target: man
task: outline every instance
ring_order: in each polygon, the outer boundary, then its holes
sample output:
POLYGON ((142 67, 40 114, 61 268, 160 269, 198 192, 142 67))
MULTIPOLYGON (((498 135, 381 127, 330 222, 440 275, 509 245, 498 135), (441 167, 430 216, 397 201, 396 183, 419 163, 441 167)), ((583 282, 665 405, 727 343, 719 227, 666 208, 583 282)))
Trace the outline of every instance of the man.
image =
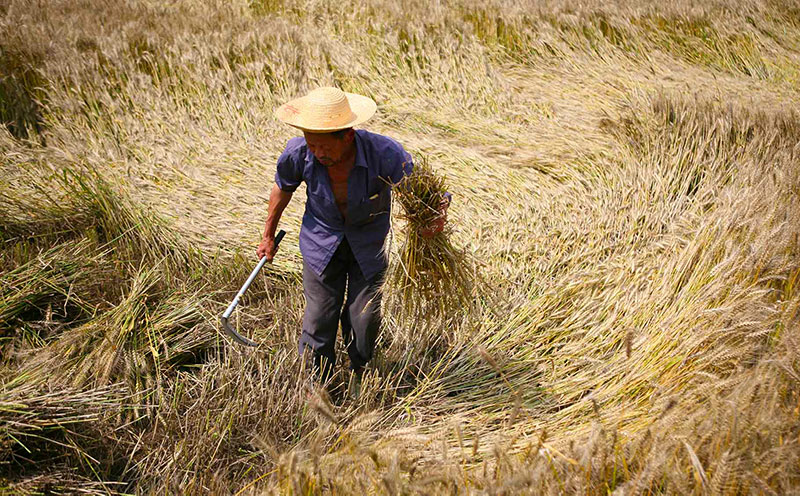
MULTIPOLYGON (((299 344, 301 354, 307 349, 312 353, 315 372, 323 385, 330 379, 336 359, 334 348, 339 321, 350 361, 352 387, 358 385, 365 366, 372 357, 380 325, 380 289, 387 266, 387 256, 383 249, 390 222, 391 187, 413 170, 412 159, 400 144, 388 137, 353 128, 369 119, 376 112, 376 103, 367 97, 343 92, 337 88, 323 87, 279 107, 275 115, 282 121, 301 130, 304 135, 290 140, 278 160, 263 237, 256 254, 271 260, 275 254, 274 238, 279 220, 295 189, 305 180, 307 188, 307 197, 300 235, 300 248, 303 258, 303 283, 306 305, 299 344)), ((440 219, 421 234, 430 237, 443 229, 447 206, 443 204, 440 219)))

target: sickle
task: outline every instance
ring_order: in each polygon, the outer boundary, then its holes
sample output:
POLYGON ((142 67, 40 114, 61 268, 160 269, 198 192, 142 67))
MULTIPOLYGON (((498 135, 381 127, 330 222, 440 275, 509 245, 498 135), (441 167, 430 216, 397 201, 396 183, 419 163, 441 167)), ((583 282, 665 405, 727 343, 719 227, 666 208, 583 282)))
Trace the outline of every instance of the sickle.
MULTIPOLYGON (((255 278, 267 261, 266 255, 260 259, 260 260, 246 281, 221 317, 221 321, 223 328, 232 339, 240 344, 253 347, 257 346, 258 343, 239 334, 230 324, 228 320, 235 308, 239 303, 240 299, 249 287, 255 278)), ((275 238, 274 246, 276 251, 280 242, 286 233, 284 230, 280 230, 275 238)))

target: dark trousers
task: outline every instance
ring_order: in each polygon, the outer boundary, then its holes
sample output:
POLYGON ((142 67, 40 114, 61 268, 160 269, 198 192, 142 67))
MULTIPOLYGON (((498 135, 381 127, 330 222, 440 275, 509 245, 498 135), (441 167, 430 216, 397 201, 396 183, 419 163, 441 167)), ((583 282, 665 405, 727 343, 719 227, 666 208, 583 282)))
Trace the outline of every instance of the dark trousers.
POLYGON ((336 360, 335 343, 338 325, 341 321, 342 333, 349 357, 351 369, 359 373, 372 357, 380 325, 381 315, 380 311, 381 297, 380 290, 385 270, 369 280, 365 279, 345 237, 320 277, 305 262, 303 269, 303 284, 306 304, 299 346, 301 355, 306 347, 312 350, 315 369, 324 383, 331 377, 336 360))

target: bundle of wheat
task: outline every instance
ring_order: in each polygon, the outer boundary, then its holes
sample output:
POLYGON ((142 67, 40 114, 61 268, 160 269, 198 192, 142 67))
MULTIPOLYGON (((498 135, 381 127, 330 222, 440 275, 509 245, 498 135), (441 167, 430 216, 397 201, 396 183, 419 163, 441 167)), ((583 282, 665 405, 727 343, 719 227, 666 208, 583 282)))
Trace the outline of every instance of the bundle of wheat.
POLYGON ((450 239, 451 229, 446 223, 440 232, 435 232, 432 228, 443 215, 442 208, 448 201, 444 178, 434 173, 427 157, 423 157, 416 166, 413 173, 407 176, 394 188, 396 201, 401 205, 400 217, 405 220, 404 243, 400 250, 399 262, 392 266, 387 280, 396 290, 399 314, 403 317, 416 317, 434 312, 439 315, 444 315, 456 309, 468 309, 473 307, 473 280, 471 276, 471 264, 465 252, 453 245, 450 239))

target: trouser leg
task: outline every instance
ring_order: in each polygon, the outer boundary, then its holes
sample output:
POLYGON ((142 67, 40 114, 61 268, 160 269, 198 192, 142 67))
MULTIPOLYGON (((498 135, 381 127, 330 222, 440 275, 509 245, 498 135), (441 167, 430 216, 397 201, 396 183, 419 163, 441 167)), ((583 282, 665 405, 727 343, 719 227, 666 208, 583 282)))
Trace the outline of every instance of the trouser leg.
POLYGON ((336 360, 335 353, 335 342, 340 312, 344 298, 347 276, 347 265, 342 262, 339 249, 321 275, 317 275, 304 261, 303 270, 303 284, 306 303, 301 336, 299 342, 299 350, 302 355, 306 349, 312 350, 314 367, 320 379, 324 384, 331 377, 336 360))
POLYGON ((380 288, 383 281, 384 271, 369 280, 365 279, 355 259, 348 270, 347 298, 342 314, 342 330, 351 364, 351 369, 359 373, 372 357, 380 327, 381 319, 381 295, 380 288))

